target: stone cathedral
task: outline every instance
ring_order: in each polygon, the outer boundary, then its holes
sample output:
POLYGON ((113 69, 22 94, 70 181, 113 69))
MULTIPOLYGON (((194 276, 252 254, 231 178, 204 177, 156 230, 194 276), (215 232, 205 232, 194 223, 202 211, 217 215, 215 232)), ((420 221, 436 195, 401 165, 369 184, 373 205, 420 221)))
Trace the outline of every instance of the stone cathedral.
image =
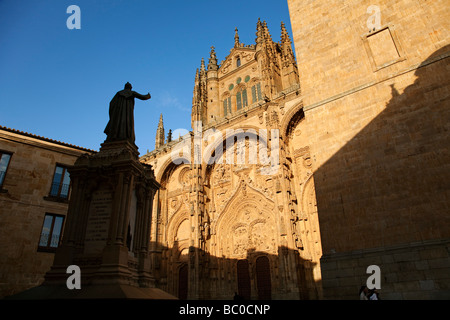
MULTIPOLYGON (((442 1, 382 0, 375 4, 371 1, 305 0, 288 0, 292 37, 288 35, 283 22, 276 42, 265 21, 257 20, 255 44, 242 44, 236 28, 233 49, 219 64, 214 47, 195 73, 190 131, 185 134, 165 130, 162 114, 156 132, 155 149, 138 157, 137 147, 126 141, 116 149, 115 142, 105 142, 99 152, 0 126, 0 297, 9 296, 42 284, 42 280, 65 281, 67 264, 80 264, 84 277, 82 295, 101 292, 110 296, 160 298, 176 296, 181 299, 232 299, 236 294, 245 299, 360 299, 359 289, 373 276, 367 271, 376 266, 382 300, 450 299, 450 154, 449 150, 450 114, 450 7, 442 1), (114 214, 104 215, 106 208, 113 213, 109 186, 116 173, 120 190, 115 198, 124 206, 114 206, 114 214), (107 229, 95 227, 99 217, 111 217, 113 241, 104 242, 107 229), (92 184, 98 180, 103 192, 80 192, 80 181, 92 184), (106 278, 117 286, 113 291, 97 290, 106 278), (92 205, 93 223, 87 224, 87 209, 92 205), (83 256, 81 248, 93 251, 93 256, 83 256)), ((63 295, 69 292, 64 284, 63 295)))
POLYGON ((156 286, 180 298, 197 299, 231 299, 235 293, 246 299, 316 299, 321 297, 320 272, 319 260, 322 255, 316 206, 314 183, 312 177, 314 162, 298 126, 304 119, 301 103, 291 103, 301 93, 298 71, 290 38, 282 22, 280 42, 273 41, 266 22, 257 21, 255 44, 246 45, 240 42, 237 28, 234 37, 234 46, 227 57, 219 65, 213 46, 207 64, 203 58, 195 76, 191 117, 193 132, 183 137, 173 137, 170 131, 166 140, 162 114, 157 129, 155 150, 144 155, 140 160, 154 167, 156 180, 162 185, 154 200, 151 237, 152 241, 152 265, 156 286), (258 160, 265 154, 274 161, 264 163, 258 160), (181 144, 185 147, 179 152, 181 144))

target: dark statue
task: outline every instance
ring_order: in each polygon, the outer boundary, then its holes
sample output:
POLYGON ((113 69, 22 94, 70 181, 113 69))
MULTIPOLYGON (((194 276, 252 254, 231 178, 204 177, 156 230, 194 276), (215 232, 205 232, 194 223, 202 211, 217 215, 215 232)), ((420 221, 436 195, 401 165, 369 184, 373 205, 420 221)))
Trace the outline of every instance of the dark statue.
POLYGON ((125 85, 124 89, 116 93, 110 103, 109 112, 109 121, 104 131, 107 136, 106 142, 123 140, 127 140, 134 144, 135 139, 134 124, 134 98, 137 98, 141 100, 147 100, 151 98, 150 94, 143 95, 131 90, 132 86, 128 81, 125 85))

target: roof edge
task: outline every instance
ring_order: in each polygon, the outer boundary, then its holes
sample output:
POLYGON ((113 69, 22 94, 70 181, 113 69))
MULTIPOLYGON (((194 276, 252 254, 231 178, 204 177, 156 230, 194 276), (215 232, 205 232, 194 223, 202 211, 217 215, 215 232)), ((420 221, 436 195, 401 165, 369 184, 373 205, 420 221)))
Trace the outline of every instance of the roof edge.
POLYGON ((67 143, 52 139, 44 137, 34 134, 7 127, 0 125, 0 130, 2 130, 17 134, 18 134, 29 137, 56 144, 84 151, 93 153, 97 153, 98 151, 82 147, 67 143))

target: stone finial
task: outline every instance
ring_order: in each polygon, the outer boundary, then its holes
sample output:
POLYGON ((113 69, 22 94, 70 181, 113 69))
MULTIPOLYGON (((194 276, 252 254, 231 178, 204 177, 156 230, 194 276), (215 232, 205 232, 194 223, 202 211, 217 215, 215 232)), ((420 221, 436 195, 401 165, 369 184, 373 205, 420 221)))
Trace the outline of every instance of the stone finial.
POLYGON ((209 61, 208 66, 208 70, 218 70, 217 58, 216 55, 214 46, 212 46, 211 49, 209 61))

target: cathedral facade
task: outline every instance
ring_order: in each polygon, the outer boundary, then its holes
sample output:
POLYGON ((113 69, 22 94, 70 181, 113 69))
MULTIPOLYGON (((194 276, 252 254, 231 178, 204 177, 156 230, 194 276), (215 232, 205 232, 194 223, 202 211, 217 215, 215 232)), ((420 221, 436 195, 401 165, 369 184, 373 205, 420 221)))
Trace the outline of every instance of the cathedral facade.
POLYGON ((157 180, 162 185, 154 200, 151 240, 152 244, 153 271, 158 287, 180 298, 201 299, 231 299, 235 293, 247 299, 316 299, 321 297, 320 268, 321 246, 312 174, 314 162, 298 127, 304 119, 301 103, 291 103, 301 92, 297 67, 290 38, 282 22, 280 42, 273 41, 266 23, 259 20, 256 27, 256 43, 249 45, 241 44, 236 28, 234 46, 219 66, 213 46, 206 66, 203 58, 195 76, 191 122, 193 130, 187 135, 173 139, 170 132, 165 141, 162 115, 158 126, 155 150, 141 157, 141 161, 153 166, 157 180))

